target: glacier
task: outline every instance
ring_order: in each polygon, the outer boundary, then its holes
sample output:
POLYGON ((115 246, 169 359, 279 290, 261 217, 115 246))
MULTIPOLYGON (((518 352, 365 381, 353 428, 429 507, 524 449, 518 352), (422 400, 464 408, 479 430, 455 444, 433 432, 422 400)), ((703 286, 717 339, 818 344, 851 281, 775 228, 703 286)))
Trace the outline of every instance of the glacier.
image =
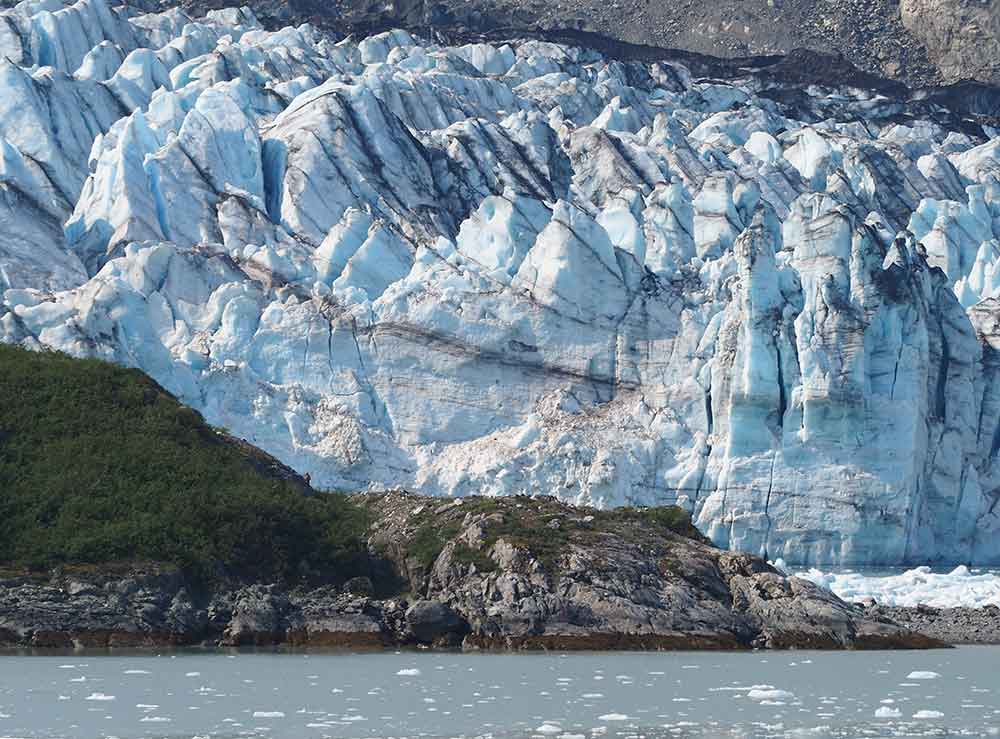
POLYGON ((444 46, 399 30, 343 40, 309 25, 266 31, 246 7, 217 10, 195 19, 177 9, 152 15, 99 0, 26 0, 0 14, 0 340, 138 366, 209 420, 275 455, 325 489, 403 488, 441 496, 531 494, 602 506, 678 503, 717 544, 803 565, 1000 564, 1000 131, 857 87, 783 86, 752 70, 729 80, 700 75, 679 61, 637 62, 537 39, 444 46))

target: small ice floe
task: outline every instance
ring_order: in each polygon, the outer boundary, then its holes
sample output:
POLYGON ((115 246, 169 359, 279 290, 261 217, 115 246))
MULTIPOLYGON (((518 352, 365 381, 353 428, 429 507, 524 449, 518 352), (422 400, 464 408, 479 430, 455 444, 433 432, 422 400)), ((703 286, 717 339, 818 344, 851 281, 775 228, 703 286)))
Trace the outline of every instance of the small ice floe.
POLYGON ((147 712, 155 710, 159 708, 159 705, 155 704, 136 704, 136 708, 147 712))
POLYGON ((878 718, 888 719, 895 718, 901 718, 902 713, 899 709, 888 706, 880 706, 875 712, 875 717, 878 718))
POLYGON ((147 670, 139 669, 128 669, 123 672, 123 674, 128 675, 148 675, 152 673, 147 670))
POLYGON ((412 677, 421 676, 421 671, 417 668, 405 668, 397 671, 396 676, 412 677))
POLYGON ((189 672, 185 673, 185 677, 199 677, 201 676, 201 672, 195 671, 191 671, 193 672, 189 672))
POLYGON ((782 701, 794 699, 794 694, 788 691, 777 689, 762 689, 756 688, 750 690, 747 694, 748 699, 759 702, 770 701, 782 701))
POLYGON ((708 692, 744 692, 758 690, 769 690, 774 689, 774 685, 764 684, 756 684, 748 686, 735 685, 710 688, 708 692))
POLYGON ((585 735, 581 734, 564 733, 559 735, 558 739, 586 739, 585 735))
POLYGON ((68 681, 73 682, 85 682, 87 678, 84 676, 80 676, 75 678, 72 678, 68 681))
POLYGON ((252 713, 252 717, 256 719, 261 718, 265 719, 276 718, 285 718, 285 713, 280 711, 256 711, 252 713))
POLYGON ((145 716, 139 720, 140 722, 147 723, 168 723, 172 721, 172 719, 168 717, 158 716, 145 716))
POLYGON ((599 693, 584 693, 581 697, 585 699, 596 699, 603 698, 605 694, 599 693))
POLYGON ((619 713, 610 713, 602 715, 597 718, 602 721, 625 721, 629 719, 628 715, 619 713))
POLYGON ((554 735, 563 733, 562 728, 557 724, 549 722, 544 722, 543 724, 535 729, 535 732, 545 735, 554 735))
POLYGON ((919 720, 923 720, 938 719, 944 716, 942 712, 935 710, 921 710, 913 714, 913 718, 919 720))
POLYGON ((92 701, 103 701, 103 702, 116 700, 116 697, 114 695, 110 695, 100 692, 94 692, 85 698, 85 700, 92 701))
POLYGON ((74 664, 61 664, 63 665, 59 665, 59 669, 76 669, 77 666, 74 664))
POLYGON ((932 680, 942 677, 939 673, 931 671, 913 671, 908 674, 906 679, 911 680, 932 680))

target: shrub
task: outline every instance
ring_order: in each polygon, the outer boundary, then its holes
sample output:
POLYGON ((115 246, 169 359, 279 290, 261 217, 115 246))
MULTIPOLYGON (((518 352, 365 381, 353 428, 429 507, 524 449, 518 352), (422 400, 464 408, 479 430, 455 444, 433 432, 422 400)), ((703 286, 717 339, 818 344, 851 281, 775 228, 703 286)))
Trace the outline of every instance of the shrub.
POLYGON ((184 406, 143 373, 95 360, 82 360, 55 353, 36 353, 0 344, 0 561, 35 568, 47 568, 57 564, 143 560, 173 563, 204 579, 219 573, 260 578, 296 579, 308 572, 335 580, 353 575, 365 558, 365 514, 340 494, 305 495, 300 484, 262 470, 245 448, 208 426, 197 412, 184 406))

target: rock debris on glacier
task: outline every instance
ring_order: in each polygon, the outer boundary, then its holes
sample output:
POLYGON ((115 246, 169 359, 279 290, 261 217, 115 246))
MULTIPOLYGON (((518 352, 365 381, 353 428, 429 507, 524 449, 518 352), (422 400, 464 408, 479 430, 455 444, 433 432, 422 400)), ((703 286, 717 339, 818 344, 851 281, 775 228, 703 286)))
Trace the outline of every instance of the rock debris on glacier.
POLYGON ((267 33, 247 9, 214 11, 196 20, 177 10, 146 16, 96 0, 26 0, 0 17, 0 339, 139 366, 213 422, 265 448, 327 488, 404 487, 442 495, 532 493, 599 505, 682 503, 717 543, 799 563, 1000 562, 1000 138, 908 116, 905 104, 863 91, 808 87, 786 95, 756 79, 698 80, 679 64, 620 63, 583 50, 537 41, 440 47, 399 31, 339 42, 306 25, 267 33))

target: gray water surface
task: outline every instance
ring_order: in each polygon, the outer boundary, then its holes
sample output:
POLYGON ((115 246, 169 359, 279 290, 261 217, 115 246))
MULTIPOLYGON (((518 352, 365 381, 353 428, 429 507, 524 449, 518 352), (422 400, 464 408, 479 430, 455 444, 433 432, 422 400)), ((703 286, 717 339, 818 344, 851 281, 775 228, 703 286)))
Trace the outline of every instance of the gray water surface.
POLYGON ((245 737, 308 739, 327 737, 556 737, 586 739, 601 737, 756 736, 1000 736, 1000 647, 969 647, 926 652, 640 653, 535 654, 379 653, 183 653, 160 655, 78 654, 51 656, 11 654, 0 656, 0 737, 34 739, 245 737))

